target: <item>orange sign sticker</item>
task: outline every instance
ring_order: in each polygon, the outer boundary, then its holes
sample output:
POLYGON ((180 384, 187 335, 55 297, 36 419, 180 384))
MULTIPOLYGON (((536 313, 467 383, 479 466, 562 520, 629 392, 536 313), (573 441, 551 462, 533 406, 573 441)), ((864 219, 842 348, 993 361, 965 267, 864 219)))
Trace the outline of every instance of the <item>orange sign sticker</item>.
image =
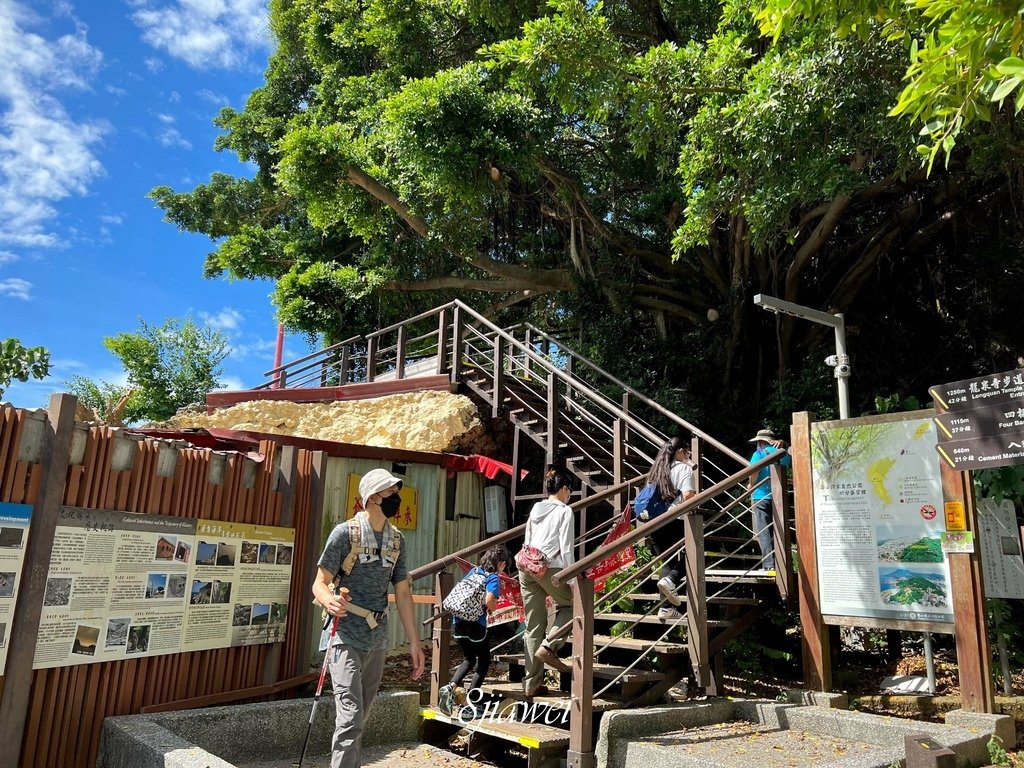
MULTIPOLYGON (((418 490, 407 485, 403 485, 400 494, 402 503, 398 513, 392 521, 399 529, 410 530, 416 530, 418 522, 418 490)), ((362 509, 358 494, 358 486, 362 476, 352 473, 349 477, 347 500, 345 515, 345 519, 349 519, 362 509)))
POLYGON ((966 531, 966 519, 965 510, 963 502, 955 501, 949 501, 944 504, 946 531, 966 531))

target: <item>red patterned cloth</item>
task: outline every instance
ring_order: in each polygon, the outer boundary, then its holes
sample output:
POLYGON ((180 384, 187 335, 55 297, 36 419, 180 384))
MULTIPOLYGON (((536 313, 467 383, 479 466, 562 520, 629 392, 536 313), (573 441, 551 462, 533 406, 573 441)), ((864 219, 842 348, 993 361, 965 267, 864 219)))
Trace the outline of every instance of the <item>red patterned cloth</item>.
MULTIPOLYGON (((631 544, 585 571, 584 578, 595 581, 595 591, 599 592, 603 590, 606 577, 635 562, 635 551, 631 544)), ((620 519, 605 538, 601 546, 614 542, 630 531, 632 527, 632 508, 628 504, 624 509, 620 519)))

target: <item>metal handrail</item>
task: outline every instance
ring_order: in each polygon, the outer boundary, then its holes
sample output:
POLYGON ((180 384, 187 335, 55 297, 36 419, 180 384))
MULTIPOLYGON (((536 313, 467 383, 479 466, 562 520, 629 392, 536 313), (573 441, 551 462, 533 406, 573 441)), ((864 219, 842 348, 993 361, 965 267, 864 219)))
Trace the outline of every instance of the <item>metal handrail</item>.
MULTIPOLYGON (((495 545, 504 543, 521 535, 525 532, 526 522, 520 525, 494 535, 488 538, 430 562, 413 570, 409 574, 410 580, 415 581, 437 573, 456 563, 458 559, 466 559, 495 545)), ((600 492, 579 500, 569 505, 574 512, 605 500, 631 488, 644 481, 645 477, 641 475, 605 489, 600 492)))
POLYGON ((346 340, 316 351, 305 356, 290 361, 268 371, 263 374, 265 376, 271 376, 277 373, 287 370, 290 366, 307 361, 316 357, 325 356, 338 349, 353 343, 362 339, 363 337, 357 335, 346 340))
POLYGON ((671 507, 665 512, 654 519, 639 526, 615 541, 603 546, 553 575, 552 580, 556 585, 562 584, 612 555, 646 537, 678 518, 697 509, 700 505, 727 489, 758 473, 766 467, 778 462, 789 453, 783 449, 778 449, 757 462, 746 467, 687 500, 671 507))
POLYGON ((579 361, 616 386, 620 387, 632 397, 637 399, 644 404, 698 436, 722 452, 740 462, 746 462, 745 458, 681 417, 649 398, 598 366, 586 357, 567 347, 562 342, 546 333, 529 322, 518 324, 527 328, 533 333, 539 334, 543 339, 558 346, 558 348, 574 359, 579 361))

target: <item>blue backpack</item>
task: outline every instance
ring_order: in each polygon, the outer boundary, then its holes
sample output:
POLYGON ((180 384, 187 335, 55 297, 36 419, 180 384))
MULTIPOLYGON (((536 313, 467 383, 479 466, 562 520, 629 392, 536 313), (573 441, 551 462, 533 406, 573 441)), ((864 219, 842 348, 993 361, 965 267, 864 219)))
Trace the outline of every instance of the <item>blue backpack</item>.
POLYGON ((643 513, 647 512, 647 520, 653 519, 667 511, 669 508, 670 502, 663 499, 656 484, 652 483, 648 483, 639 492, 633 504, 633 511, 634 519, 639 519, 643 513))

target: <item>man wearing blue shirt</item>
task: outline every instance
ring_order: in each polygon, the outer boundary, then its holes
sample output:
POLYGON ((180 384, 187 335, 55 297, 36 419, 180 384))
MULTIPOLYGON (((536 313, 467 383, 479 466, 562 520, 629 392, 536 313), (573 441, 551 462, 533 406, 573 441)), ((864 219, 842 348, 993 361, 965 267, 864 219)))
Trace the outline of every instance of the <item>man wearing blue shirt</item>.
MULTIPOLYGON (((751 497, 752 505, 753 528, 760 548, 762 568, 768 571, 776 571, 772 524, 772 492, 770 480, 770 467, 766 466, 749 479, 748 487, 754 488, 751 497)), ((762 429, 748 442, 755 443, 755 450, 747 466, 752 465, 784 447, 784 441, 777 438, 770 429, 762 429)), ((788 467, 791 463, 790 456, 786 455, 779 461, 780 465, 788 467)))

